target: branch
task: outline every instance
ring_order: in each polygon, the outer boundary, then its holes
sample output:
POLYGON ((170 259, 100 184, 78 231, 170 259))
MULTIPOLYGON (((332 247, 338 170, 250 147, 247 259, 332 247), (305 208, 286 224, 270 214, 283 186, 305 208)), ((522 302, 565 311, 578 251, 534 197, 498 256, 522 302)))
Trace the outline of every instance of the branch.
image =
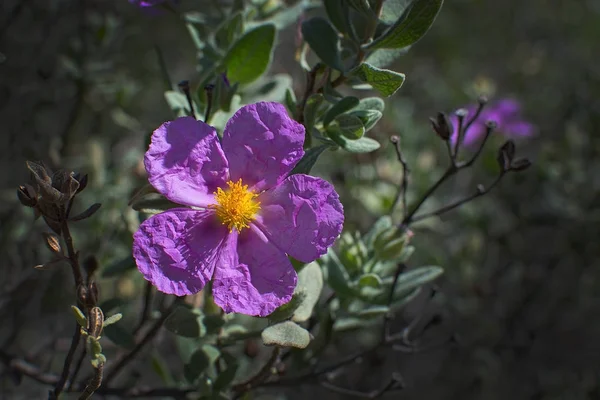
MULTIPOLYGON (((189 388, 178 388, 174 387, 154 388, 107 388, 102 386, 95 392, 100 395, 104 395, 123 396, 129 398, 166 397, 171 397, 179 399, 184 399, 187 394, 195 392, 197 389, 189 388)), ((21 359, 15 358, 0 349, 0 361, 9 369, 32 379, 42 384, 53 385, 59 380, 59 375, 44 372, 37 366, 21 359)))
POLYGON ((395 390, 400 390, 404 388, 404 384, 399 376, 392 376, 388 382, 379 389, 372 391, 367 393, 345 388, 338 386, 327 381, 321 381, 320 384, 325 388, 331 391, 345 395, 350 396, 369 399, 376 399, 380 397, 386 393, 395 390))
POLYGON ((134 337, 137 334, 147 321, 150 316, 152 298, 153 288, 152 283, 148 281, 146 285, 144 297, 144 303, 142 312, 140 320, 133 332, 134 337))
POLYGON ((401 199, 402 202, 403 214, 405 218, 408 212, 407 207, 408 175, 410 171, 408 167, 407 163, 401 150, 400 143, 400 137, 395 135, 390 138, 390 141, 394 144, 398 160, 402 167, 402 181, 401 185, 398 190, 395 200, 390 210, 390 214, 395 210, 401 199))
POLYGON ((95 367, 95 373, 93 377, 89 382, 80 396, 78 400, 86 400, 90 399, 93 394, 96 390, 100 388, 102 382, 104 363, 100 363, 96 369, 95 367))
POLYGON ((153 325, 147 333, 133 349, 119 360, 116 363, 112 370, 108 373, 106 378, 103 383, 103 387, 108 387, 112 381, 127 364, 133 360, 146 344, 147 344, 153 339, 160 329, 167 318, 179 303, 179 298, 176 298, 169 307, 153 325))
POLYGON ((74 372, 73 372, 66 388, 66 391, 71 391, 72 388, 77 379, 78 375, 80 371, 84 360, 87 354, 87 347, 83 345, 83 348, 78 360, 75 366, 74 372))
MULTIPOLYGON (((304 123, 304 110, 306 106, 308 99, 313 93, 316 80, 316 76, 322 67, 321 63, 317 63, 307 74, 307 84, 302 98, 297 108, 296 116, 295 120, 302 124, 304 123)), ((306 133, 307 137, 311 133, 306 133)))
MULTIPOLYGON (((474 194, 459 202, 443 207, 439 210, 416 217, 415 215, 428 198, 432 196, 435 191, 449 178, 461 170, 471 167, 480 155, 487 141, 494 129, 494 124, 487 124, 485 136, 474 155, 467 161, 459 164, 456 159, 458 147, 455 145, 454 154, 450 154, 450 164, 444 173, 428 190, 420 199, 410 212, 402 219, 401 227, 405 227, 416 221, 435 215, 438 215, 455 208, 469 201, 486 193, 495 186, 503 175, 505 171, 501 173, 498 179, 492 183, 488 189, 484 190, 478 189, 478 193, 474 194)), ((481 101, 478 110, 474 116, 468 122, 463 128, 462 123, 462 118, 459 117, 459 130, 457 140, 457 144, 462 134, 463 136, 472 123, 479 115, 485 104, 481 101)))
POLYGON ((60 377, 56 383, 54 391, 49 392, 49 399, 51 400, 60 398, 59 396, 63 389, 68 377, 71 364, 73 360, 75 352, 80 340, 81 336, 81 329, 80 325, 76 321, 75 326, 75 331, 72 338, 69 350, 65 359, 60 377))
POLYGON ((434 211, 426 213, 416 216, 411 219, 411 222, 415 222, 421 220, 434 216, 438 216, 454 209, 462 205, 488 193, 501 181, 505 174, 503 171, 486 189, 483 185, 478 185, 476 192, 470 195, 465 198, 440 208, 434 211))
POLYGON ((274 366, 278 359, 282 349, 278 346, 274 346, 273 350, 269 359, 256 375, 250 378, 246 381, 239 384, 233 386, 232 390, 238 394, 241 394, 248 391, 264 382, 270 376, 272 367, 274 366))

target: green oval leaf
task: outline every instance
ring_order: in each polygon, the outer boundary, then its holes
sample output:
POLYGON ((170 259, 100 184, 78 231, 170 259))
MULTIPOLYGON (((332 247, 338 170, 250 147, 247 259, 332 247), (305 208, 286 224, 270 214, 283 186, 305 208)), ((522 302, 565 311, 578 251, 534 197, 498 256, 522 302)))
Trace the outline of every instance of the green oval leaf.
POLYGON ((334 118, 357 106, 360 102, 358 98, 353 96, 348 96, 343 98, 337 102, 328 110, 323 119, 323 124, 326 126, 332 122, 334 118))
POLYGON ((367 63, 363 63, 351 71, 351 75, 355 76, 362 81, 369 84, 384 96, 388 97, 394 94, 402 85, 405 79, 405 74, 399 73, 389 70, 377 68, 367 63))
POLYGON ((333 123, 328 126, 326 130, 330 137, 335 140, 334 136, 342 136, 354 140, 359 139, 363 136, 365 132, 365 128, 362 123, 361 119, 356 116, 348 114, 341 114, 336 117, 333 123))
POLYGON ((308 98, 304 109, 304 113, 303 117, 305 129, 305 134, 309 134, 314 126, 317 119, 319 108, 324 100, 324 96, 321 94, 313 94, 308 98))
POLYGON ((347 114, 353 116, 354 116, 360 119, 364 127, 366 132, 373 128, 376 124, 382 117, 382 113, 377 110, 355 110, 347 114))
POLYGON ((357 284, 361 287, 372 287, 377 288, 382 285, 380 284, 382 283, 381 279, 378 275, 371 273, 367 273, 369 274, 362 275, 359 279, 357 284))
POLYGON ((301 28, 303 37, 313 51, 324 63, 333 68, 339 70, 343 70, 339 47, 339 38, 337 33, 326 19, 319 17, 314 17, 303 22, 301 28))
POLYGON ((292 321, 285 321, 269 327, 264 330, 261 335, 264 345, 276 345, 284 347, 306 348, 310 342, 310 334, 308 331, 292 321))
POLYGON ((194 383, 197 378, 210 366, 210 360, 208 356, 201 347, 192 354, 189 362, 184 365, 184 375, 186 379, 189 383, 194 383))
POLYGON ((290 173, 290 175, 297 174, 309 174, 312 168, 318 159, 319 155, 332 146, 326 144, 311 148, 305 152, 305 154, 302 159, 298 162, 294 168, 290 173))
POLYGON ((379 149, 380 145, 378 142, 373 139, 365 137, 356 140, 352 140, 345 137, 341 135, 334 131, 330 133, 330 137, 338 144, 344 149, 349 152, 358 153, 368 153, 379 149))
POLYGON ((227 366, 226 369, 219 374, 216 379, 213 386, 215 392, 219 391, 226 388, 234 379, 236 375, 239 366, 236 358, 225 351, 221 353, 221 358, 225 361, 227 366))
POLYGON ((347 23, 348 19, 348 4, 346 0, 323 0, 323 4, 328 17, 331 22, 339 32, 344 34, 350 32, 350 28, 347 23))
POLYGON ((184 306, 178 306, 167 318, 164 325, 166 329, 179 336, 190 338, 197 338, 205 334, 205 329, 203 324, 201 324, 201 316, 196 312, 184 306))
POLYGON ((231 48, 223 60, 223 64, 227 71, 227 76, 230 81, 245 84, 252 82, 260 77, 266 71, 271 59, 273 47, 275 39, 276 30, 274 24, 263 24, 245 33, 231 48))
POLYGON ((293 313, 292 321, 299 322, 307 321, 312 314, 313 309, 318 301, 323 287, 323 276, 321 268, 316 262, 311 262, 302 269, 298 274, 298 283, 296 289, 299 291, 303 290, 305 294, 303 300, 293 313))
POLYGON ((352 296, 355 294, 353 289, 349 286, 350 277, 344 266, 340 261, 335 251, 330 248, 322 260, 325 262, 326 270, 326 280, 328 284, 339 296, 344 297, 352 296))
POLYGON ((430 282, 438 278, 443 273, 443 269, 438 266, 425 266, 412 269, 400 275, 396 284, 394 292, 394 299, 405 296, 409 292, 430 282))
POLYGON ((369 49, 394 48, 394 49, 407 47, 418 41, 430 28, 438 14, 443 4, 443 0, 414 0, 411 4, 402 14, 400 18, 377 38, 364 48, 369 49))
POLYGON ((306 297, 306 291, 301 287, 297 285, 291 300, 288 303, 284 304, 276 309, 270 314, 266 317, 273 323, 280 322, 291 318, 295 311, 302 303, 306 297))
POLYGON ((105 326, 103 331, 105 336, 118 346, 128 349, 132 349, 135 345, 135 340, 132 334, 128 331, 120 324, 110 324, 112 325, 105 326))

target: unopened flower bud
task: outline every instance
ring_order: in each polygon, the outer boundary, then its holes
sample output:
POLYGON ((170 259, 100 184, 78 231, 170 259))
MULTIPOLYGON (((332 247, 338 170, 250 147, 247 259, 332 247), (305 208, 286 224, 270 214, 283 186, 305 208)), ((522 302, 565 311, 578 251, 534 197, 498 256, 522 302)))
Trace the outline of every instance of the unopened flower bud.
POLYGON ((76 174, 76 178, 74 178, 78 181, 79 185, 78 190, 77 188, 76 194, 80 193, 81 192, 87 187, 88 181, 88 174, 86 174, 81 177, 80 178, 80 174, 76 174))
POLYGON ((446 141, 449 140, 453 132, 453 126, 446 114, 439 112, 435 118, 431 117, 430 120, 432 124, 433 130, 437 133, 439 137, 446 141))
POLYGON ((514 157, 515 151, 515 145, 513 141, 509 140, 500 148, 498 152, 497 159, 499 165, 503 171, 507 171, 511 168, 511 164, 514 157))
POLYGON ((530 160, 524 158, 522 159, 518 159, 514 160, 511 164, 511 168, 510 169, 514 171, 522 171, 530 167, 532 164, 530 160))
POLYGON ((21 185, 17 191, 17 195, 20 202, 25 206, 30 207, 34 207, 37 203, 37 195, 35 191, 32 186, 28 185, 21 185))
POLYGON ((62 254, 62 249, 60 243, 59 237, 55 234, 46 232, 41 233, 44 237, 44 241, 48 249, 52 252, 56 254, 62 254))

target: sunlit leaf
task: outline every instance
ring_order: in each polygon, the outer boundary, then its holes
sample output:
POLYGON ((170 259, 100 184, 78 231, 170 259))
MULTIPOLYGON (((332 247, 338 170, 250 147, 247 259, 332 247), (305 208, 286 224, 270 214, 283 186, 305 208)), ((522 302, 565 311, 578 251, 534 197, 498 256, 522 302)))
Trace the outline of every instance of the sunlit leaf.
POLYGON ((310 335, 308 331, 295 323, 291 321, 286 321, 270 326, 264 330, 261 335, 265 345, 277 345, 283 347, 288 347, 305 348, 310 342, 310 335))
POLYGON ((247 32, 232 46, 223 60, 223 64, 227 72, 227 77, 232 83, 237 82, 241 84, 247 84, 257 79, 266 71, 271 59, 276 33, 274 24, 263 24, 247 32))
POLYGON ((388 97, 394 94, 402 85, 406 75, 389 70, 377 68, 367 63, 363 63, 351 71, 352 75, 369 84, 375 89, 381 93, 381 95, 388 97))
POLYGON ((414 0, 409 7, 406 8, 398 20, 392 25, 380 36, 364 47, 368 49, 393 48, 395 49, 409 46, 418 41, 429 29, 433 23, 443 4, 443 0, 414 0))

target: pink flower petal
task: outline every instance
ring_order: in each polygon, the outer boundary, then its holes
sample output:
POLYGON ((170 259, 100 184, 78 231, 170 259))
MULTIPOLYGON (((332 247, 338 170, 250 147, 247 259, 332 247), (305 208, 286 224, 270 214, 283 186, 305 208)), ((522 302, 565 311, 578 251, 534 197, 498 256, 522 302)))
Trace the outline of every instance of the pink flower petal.
POLYGON ((289 117, 285 108, 281 104, 269 102, 260 102, 255 104, 247 105, 238 110, 228 122, 224 130, 223 143, 223 149, 229 162, 231 180, 236 181, 240 178, 253 189, 259 191, 267 189, 276 185, 281 182, 303 156, 304 127, 289 117))
POLYGON ((162 194, 170 200, 180 204, 196 206, 205 206, 213 203, 213 192, 220 186, 224 186, 228 178, 228 164, 217 138, 216 131, 210 126, 191 117, 182 117, 172 121, 166 122, 154 131, 149 149, 145 156, 145 166, 149 176, 150 183, 162 194))
POLYGON ((268 242, 265 236, 254 228, 244 230, 240 236, 235 230, 230 233, 220 252, 218 264, 214 274, 213 289, 214 302, 226 312, 235 312, 255 316, 267 316, 278 307, 290 301, 297 282, 297 275, 286 255, 268 242))
POLYGON ((142 223, 138 231, 134 234, 133 253, 137 266, 142 275, 162 292, 179 296, 198 293, 212 277, 219 249, 227 234, 227 229, 218 222, 212 213, 189 209, 177 208, 153 216, 142 223))
POLYGON ((261 194, 258 199, 261 203, 261 209, 255 223, 280 250, 303 262, 313 261, 325 253, 341 232, 344 220, 343 209, 338 196, 331 184, 319 178, 301 174, 296 174, 289 177, 279 185, 261 194))

